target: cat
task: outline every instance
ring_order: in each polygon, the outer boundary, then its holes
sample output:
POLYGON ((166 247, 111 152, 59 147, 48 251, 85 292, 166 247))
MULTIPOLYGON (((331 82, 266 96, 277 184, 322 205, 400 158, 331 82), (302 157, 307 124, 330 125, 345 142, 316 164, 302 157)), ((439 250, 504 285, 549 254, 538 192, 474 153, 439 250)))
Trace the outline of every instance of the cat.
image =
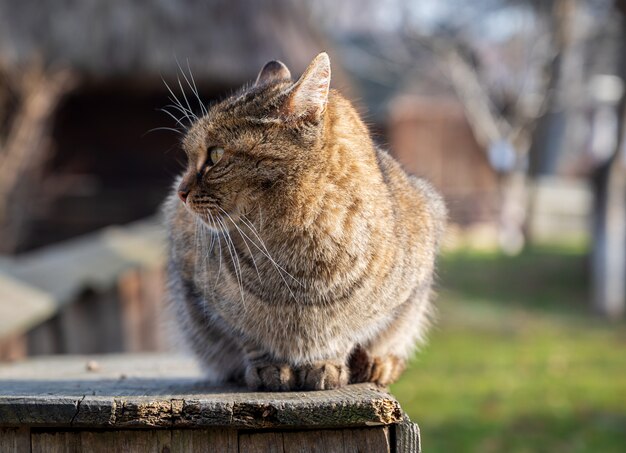
POLYGON ((416 345, 423 340, 429 323, 434 265, 447 214, 443 199, 426 181, 407 175, 396 161, 372 142, 369 132, 350 102, 330 86, 331 72, 329 56, 321 52, 294 84, 287 66, 277 60, 265 64, 253 85, 213 106, 188 129, 181 144, 188 157, 188 168, 178 179, 164 207, 169 241, 167 276, 169 293, 184 335, 210 380, 216 382, 235 381, 247 384, 250 389, 275 391, 332 389, 356 382, 372 382, 386 387, 398 378, 416 345))

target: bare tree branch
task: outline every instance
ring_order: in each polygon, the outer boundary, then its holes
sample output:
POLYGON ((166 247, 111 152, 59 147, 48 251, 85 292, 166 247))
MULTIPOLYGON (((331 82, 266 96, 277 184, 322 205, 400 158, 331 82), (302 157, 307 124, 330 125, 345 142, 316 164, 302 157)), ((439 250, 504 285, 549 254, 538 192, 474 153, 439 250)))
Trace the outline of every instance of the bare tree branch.
POLYGON ((28 200, 37 185, 37 181, 49 148, 49 139, 52 117, 60 100, 73 86, 75 80, 68 71, 46 72, 41 65, 36 64, 26 68, 20 68, 18 76, 10 74, 5 78, 16 83, 15 89, 19 95, 19 101, 14 115, 9 119, 4 138, 0 135, 0 236, 4 239, 0 245, 0 251, 9 252, 15 249, 19 242, 27 216, 28 200))

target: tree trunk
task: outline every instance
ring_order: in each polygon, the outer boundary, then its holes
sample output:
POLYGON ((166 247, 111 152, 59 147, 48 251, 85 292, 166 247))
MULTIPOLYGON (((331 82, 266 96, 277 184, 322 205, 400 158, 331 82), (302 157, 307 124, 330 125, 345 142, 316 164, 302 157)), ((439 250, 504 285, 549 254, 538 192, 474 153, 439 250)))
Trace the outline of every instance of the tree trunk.
MULTIPOLYGON (((616 145, 612 158, 596 171, 593 180, 595 194, 593 220, 593 237, 591 270, 592 290, 592 301, 595 311, 606 317, 617 318, 624 316, 626 305, 626 164, 624 155, 626 123, 626 95, 622 93, 618 109, 618 125, 616 145)), ((615 6, 622 14, 621 43, 626 39, 626 1, 618 1, 615 6)), ((624 82, 626 79, 626 53, 622 48, 620 57, 619 74, 624 82)))

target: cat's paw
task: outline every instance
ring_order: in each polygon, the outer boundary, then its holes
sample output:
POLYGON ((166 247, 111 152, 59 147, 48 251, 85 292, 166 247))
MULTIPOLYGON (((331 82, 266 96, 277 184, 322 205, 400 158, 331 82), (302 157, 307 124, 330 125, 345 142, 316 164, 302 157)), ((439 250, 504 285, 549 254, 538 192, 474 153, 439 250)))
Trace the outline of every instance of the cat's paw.
POLYGON ((349 378, 349 368, 342 362, 333 360, 322 361, 307 365, 302 366, 297 369, 297 377, 298 387, 303 390, 325 390, 338 388, 348 384, 349 378))
POLYGON ((392 354, 381 357, 374 357, 369 381, 381 386, 387 386, 396 381, 405 369, 406 367, 406 361, 392 354))
POLYGON ((396 381, 406 367, 406 361, 392 354, 381 356, 371 356, 365 349, 357 348, 353 353, 350 360, 351 383, 371 382, 381 386, 387 386, 396 381))
POLYGON ((264 363, 255 363, 248 366, 246 370, 245 379, 247 386, 252 390, 281 391, 288 391, 296 388, 296 375, 293 369, 288 364, 264 363))

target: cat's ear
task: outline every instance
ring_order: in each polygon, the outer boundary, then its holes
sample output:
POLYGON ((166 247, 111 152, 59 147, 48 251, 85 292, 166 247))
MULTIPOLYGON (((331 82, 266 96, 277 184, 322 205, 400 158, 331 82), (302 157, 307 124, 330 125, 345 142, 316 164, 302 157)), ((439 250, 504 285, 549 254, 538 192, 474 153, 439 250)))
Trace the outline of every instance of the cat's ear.
POLYGON ((256 80, 255 85, 259 85, 273 82, 284 81, 291 81, 291 74, 289 70, 286 65, 276 59, 267 63, 261 70, 258 75, 256 80))
POLYGON ((324 52, 317 55, 300 78, 291 89, 284 107, 284 113, 291 117, 317 121, 321 118, 326 106, 328 100, 329 88, 331 76, 330 61, 327 53, 324 52))

